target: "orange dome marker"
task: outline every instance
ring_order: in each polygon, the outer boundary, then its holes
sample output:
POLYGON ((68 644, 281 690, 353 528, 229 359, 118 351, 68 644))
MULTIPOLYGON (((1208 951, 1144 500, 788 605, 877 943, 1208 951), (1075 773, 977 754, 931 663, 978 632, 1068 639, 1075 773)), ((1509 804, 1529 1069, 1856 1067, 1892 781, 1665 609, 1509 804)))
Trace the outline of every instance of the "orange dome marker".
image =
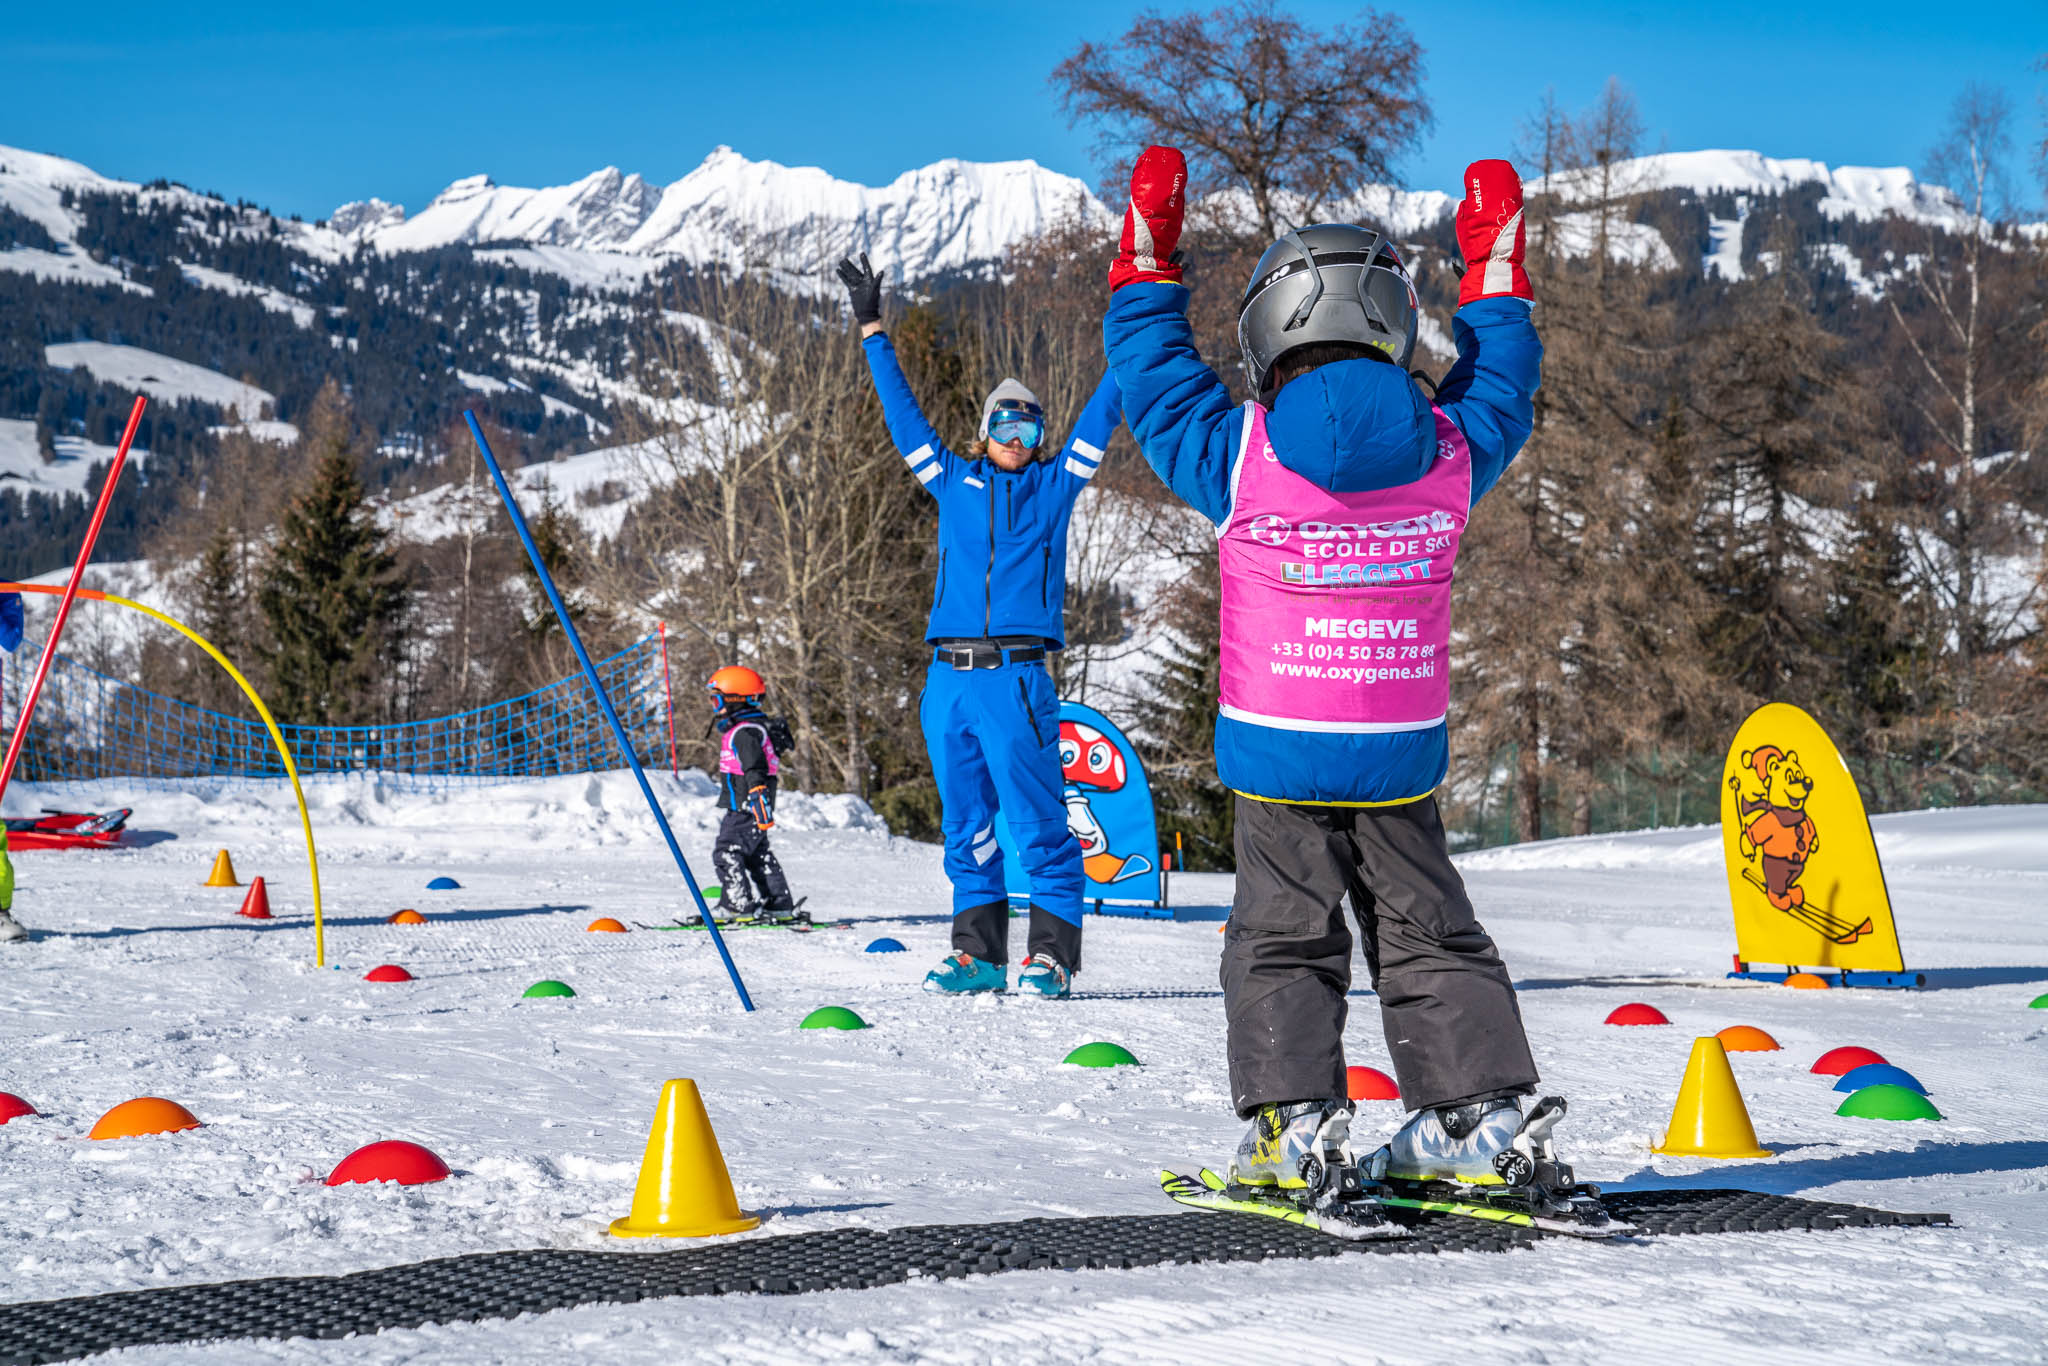
POLYGON ((201 1122, 181 1104, 160 1097, 144 1096, 116 1105, 99 1119, 87 1136, 92 1139, 103 1140, 177 1132, 202 1127, 201 1122))
POLYGON ((1756 1027, 1745 1025, 1733 1025, 1718 1031, 1716 1036, 1726 1051, 1733 1052, 1762 1051, 1777 1051, 1781 1046, 1770 1034, 1756 1027))
POLYGON ((238 879, 228 851, 221 849, 217 854, 211 870, 204 884, 208 887, 237 887, 242 885, 238 879))
POLYGON ((399 911, 388 917, 386 923, 410 925, 426 923, 426 918, 415 909, 407 908, 399 911))
POLYGON ((586 927, 588 932, 623 933, 628 932, 626 926, 617 919, 609 917, 602 917, 593 921, 586 927))
POLYGON ((259 876, 252 880, 249 891, 240 909, 237 913, 241 917, 258 920, 269 920, 274 918, 270 906, 264 879, 259 876))
POLYGON ((1831 983, 1825 978, 1812 973, 1800 972, 1789 975, 1785 981, 1785 985, 1794 989, 1811 990, 1824 990, 1831 989, 1831 983))

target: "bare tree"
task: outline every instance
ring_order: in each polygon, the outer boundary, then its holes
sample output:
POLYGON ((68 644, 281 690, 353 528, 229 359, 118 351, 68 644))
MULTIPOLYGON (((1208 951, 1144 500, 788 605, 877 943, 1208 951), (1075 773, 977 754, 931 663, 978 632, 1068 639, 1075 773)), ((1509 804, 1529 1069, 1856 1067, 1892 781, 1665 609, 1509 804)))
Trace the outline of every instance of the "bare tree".
POLYGON ((1993 461, 1985 447, 1987 403, 1995 400, 1992 388, 2011 376, 1993 350, 2007 316, 1990 284, 2010 255, 2008 235, 1995 221, 2000 206, 2003 157, 2010 151, 2010 103, 1993 87, 1972 84, 1956 99, 1946 137, 1930 156, 1930 175, 1954 191, 1965 214, 1952 232, 1929 224, 1923 252, 1905 273, 1908 313, 1895 290, 1885 300, 1908 359, 1901 392, 1919 420, 1918 435, 1930 462, 1926 478, 1916 479, 1925 534, 1906 541, 1919 580, 1944 609, 1954 704, 1966 714, 1976 705, 1980 667, 2007 648, 2025 605, 1996 601, 1986 593, 1986 562, 2013 540, 2011 484, 2020 474, 2017 461, 1993 461))
POLYGON ((773 258, 762 256, 742 268, 702 272, 679 287, 647 339, 638 383, 648 400, 630 428, 649 490, 610 565, 612 597, 682 626, 685 667, 744 661, 762 669, 806 740, 794 757, 797 781, 867 794, 876 778, 872 750, 876 732, 905 724, 905 659, 917 653, 922 634, 917 583, 930 581, 924 545, 930 538, 921 492, 886 439, 860 348, 811 298, 780 286, 773 258))
POLYGON ((1109 43, 1085 42, 1055 69, 1050 79, 1071 121, 1095 125, 1106 181, 1115 181, 1147 142, 1175 145, 1187 153, 1192 181, 1206 192, 1237 191, 1248 199, 1248 226, 1269 241, 1287 226, 1315 221, 1321 208, 1371 182, 1390 180, 1393 163, 1415 145, 1432 120, 1422 88, 1423 52, 1399 18, 1369 9, 1330 30, 1315 30, 1271 0, 1243 0, 1206 13, 1141 13, 1121 38, 1109 43))
POLYGON ((1533 435, 1494 493, 1476 509, 1459 568, 1459 618, 1473 645, 1460 657, 1459 788, 1483 803, 1506 762, 1517 839, 1541 838, 1548 806, 1560 804, 1574 833, 1590 829, 1595 798, 1633 754, 1658 747, 1670 712, 1697 686, 1700 672, 1689 632, 1686 555, 1693 544, 1684 511, 1693 495, 1682 429, 1673 425, 1669 399, 1668 309, 1652 303, 1645 285, 1646 265, 1629 214, 1640 185, 1630 167, 1641 133, 1632 97, 1612 81, 1596 104, 1577 117, 1562 115, 1548 99, 1531 125, 1537 171, 1531 198, 1547 228, 1532 234, 1531 272, 1546 355, 1533 435))

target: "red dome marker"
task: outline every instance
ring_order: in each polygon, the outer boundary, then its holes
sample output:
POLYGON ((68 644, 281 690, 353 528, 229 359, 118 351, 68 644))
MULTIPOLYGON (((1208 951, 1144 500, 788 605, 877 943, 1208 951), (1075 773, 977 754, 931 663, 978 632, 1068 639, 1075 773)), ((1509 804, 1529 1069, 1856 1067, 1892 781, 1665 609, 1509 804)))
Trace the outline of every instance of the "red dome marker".
POLYGON ((1632 1002, 1615 1008, 1605 1019, 1604 1023, 1613 1026, 1649 1026, 1670 1025, 1670 1020, 1659 1009, 1646 1003, 1632 1002))
POLYGON ((403 1140, 388 1140, 369 1144, 348 1155, 336 1167, 325 1183, 329 1187, 344 1184, 392 1181, 402 1185, 429 1184, 447 1179, 452 1173, 444 1161, 423 1146, 403 1140))
POLYGON ((0 1092, 0 1125, 16 1118, 34 1116, 38 1114, 30 1102, 18 1095, 12 1093, 0 1092))
POLYGON ((401 966, 393 964, 387 964, 371 969, 362 980, 374 982, 406 982, 415 980, 412 974, 401 966))
POLYGON ((1813 1074, 1836 1076, 1844 1075, 1858 1067, 1871 1064, 1886 1064, 1888 1060, 1873 1050, 1859 1046, 1843 1046, 1829 1050, 1814 1063, 1810 1070, 1813 1074))
POLYGON ((1347 1097, 1353 1100, 1399 1100, 1398 1087, 1392 1078, 1377 1069, 1361 1066, 1351 1066, 1346 1068, 1347 1076, 1347 1097))

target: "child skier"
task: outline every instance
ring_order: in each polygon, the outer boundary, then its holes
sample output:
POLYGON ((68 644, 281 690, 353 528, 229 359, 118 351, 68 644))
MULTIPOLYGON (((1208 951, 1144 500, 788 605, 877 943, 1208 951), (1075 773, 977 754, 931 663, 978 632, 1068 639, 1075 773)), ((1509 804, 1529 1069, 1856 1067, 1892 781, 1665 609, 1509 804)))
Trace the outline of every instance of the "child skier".
POLYGON ((774 805, 779 784, 779 761, 775 736, 779 730, 787 741, 787 727, 763 714, 766 684, 756 671, 742 666, 724 666, 713 673, 705 686, 712 699, 713 725, 720 739, 721 803, 725 812, 714 846, 713 861, 722 881, 722 922, 759 920, 781 925, 803 924, 809 918, 798 911, 778 862, 768 845, 767 832, 774 827, 774 805))
POLYGON ((1447 773, 1449 597, 1458 544, 1473 503, 1493 485, 1530 433, 1541 358, 1523 260, 1520 180, 1504 160, 1473 163, 1456 219, 1467 266, 1453 327, 1459 356, 1431 404, 1407 373, 1419 325, 1414 288, 1388 238, 1367 227, 1331 223, 1290 231, 1262 254, 1239 307, 1239 341, 1256 400, 1239 407, 1196 351, 1174 249, 1181 232, 1187 164, 1176 150, 1153 146, 1137 161, 1105 323, 1105 344, 1127 419, 1147 460, 1172 490, 1217 525, 1221 585, 1221 705, 1214 743, 1221 782, 1236 792, 1237 885, 1222 958, 1231 1090, 1239 1116, 1253 1121, 1232 1162, 1233 1181, 1327 1211, 1336 1173, 1362 1171, 1351 1155, 1343 1039, 1352 942, 1342 906, 1348 893, 1359 924, 1402 1097, 1415 1113, 1357 1179, 1447 1184, 1560 1224, 1597 1217, 1575 1206, 1547 1141, 1563 1103, 1546 1101, 1525 1117, 1519 1103, 1538 1081, 1511 982, 1452 865, 1432 792, 1447 773))

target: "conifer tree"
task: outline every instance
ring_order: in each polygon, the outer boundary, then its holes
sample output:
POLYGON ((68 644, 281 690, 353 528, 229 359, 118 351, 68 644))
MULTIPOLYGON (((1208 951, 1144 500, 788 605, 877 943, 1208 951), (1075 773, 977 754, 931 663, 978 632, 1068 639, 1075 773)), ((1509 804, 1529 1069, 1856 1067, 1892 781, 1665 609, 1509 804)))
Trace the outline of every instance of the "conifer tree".
POLYGON ((287 508, 258 593, 258 603, 274 644, 268 657, 277 709, 290 720, 308 724, 356 724, 378 719, 392 690, 386 685, 398 652, 400 628, 406 608, 406 589, 385 532, 376 524, 357 473, 357 450, 346 406, 331 382, 318 399, 307 442, 316 459, 309 482, 287 508))
POLYGON ((1213 549, 1184 576, 1162 620, 1162 662, 1145 676, 1150 693, 1135 705, 1134 741, 1147 768, 1163 844, 1177 831, 1185 836, 1185 856, 1190 870, 1234 870, 1234 794, 1221 785, 1214 758, 1214 728, 1220 695, 1219 584, 1213 549))

